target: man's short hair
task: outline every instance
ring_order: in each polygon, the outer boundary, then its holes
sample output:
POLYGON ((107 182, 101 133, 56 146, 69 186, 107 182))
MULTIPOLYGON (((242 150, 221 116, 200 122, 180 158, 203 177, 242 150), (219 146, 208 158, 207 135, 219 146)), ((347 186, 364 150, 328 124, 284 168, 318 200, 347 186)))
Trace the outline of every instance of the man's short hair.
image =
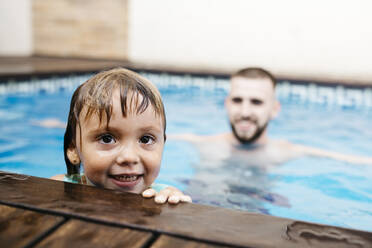
POLYGON ((237 77, 241 77, 249 79, 255 79, 266 78, 270 80, 273 84, 274 89, 276 85, 276 80, 274 76, 271 73, 264 69, 257 67, 249 67, 240 70, 231 75, 231 78, 237 77))

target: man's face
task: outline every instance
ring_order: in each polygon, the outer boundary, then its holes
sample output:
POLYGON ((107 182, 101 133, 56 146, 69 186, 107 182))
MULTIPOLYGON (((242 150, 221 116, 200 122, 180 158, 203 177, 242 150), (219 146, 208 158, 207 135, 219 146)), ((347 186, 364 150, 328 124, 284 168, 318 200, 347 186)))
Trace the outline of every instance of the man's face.
POLYGON ((81 130, 77 126, 77 135, 76 139, 77 147, 76 151, 81 159, 84 169, 84 173, 89 182, 97 186, 106 188, 115 189, 122 191, 136 193, 140 193, 152 184, 159 172, 164 144, 164 125, 161 118, 155 115, 155 112, 151 104, 142 114, 136 114, 135 110, 128 113, 127 117, 123 117, 121 110, 119 90, 116 90, 113 95, 113 104, 112 115, 107 128, 106 121, 100 122, 98 116, 93 114, 91 118, 87 120, 81 119, 81 130))
POLYGON ((235 77, 231 79, 231 87, 229 96, 226 99, 225 104, 233 132, 236 138, 242 143, 253 143, 265 133, 269 121, 276 116, 279 110, 279 104, 275 97, 275 93, 273 85, 270 79, 265 78, 249 79, 241 77, 235 77))

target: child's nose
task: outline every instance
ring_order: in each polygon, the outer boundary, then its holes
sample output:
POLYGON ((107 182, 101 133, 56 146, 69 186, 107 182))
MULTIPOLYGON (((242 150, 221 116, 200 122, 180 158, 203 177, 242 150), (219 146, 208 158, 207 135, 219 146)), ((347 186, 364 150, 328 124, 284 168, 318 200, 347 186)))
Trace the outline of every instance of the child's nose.
POLYGON ((127 145, 129 146, 124 146, 121 148, 119 153, 116 159, 116 162, 120 165, 128 166, 130 165, 134 165, 138 163, 139 163, 139 157, 137 151, 134 146, 135 145, 127 145))

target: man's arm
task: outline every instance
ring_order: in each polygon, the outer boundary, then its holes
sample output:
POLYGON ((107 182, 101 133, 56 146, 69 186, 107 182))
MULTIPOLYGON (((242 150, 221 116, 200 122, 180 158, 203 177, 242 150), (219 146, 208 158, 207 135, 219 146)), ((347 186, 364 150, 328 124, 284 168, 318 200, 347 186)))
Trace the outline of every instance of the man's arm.
POLYGON ((192 134, 169 134, 171 135, 167 135, 167 139, 168 138, 172 140, 180 140, 187 141, 193 143, 201 142, 203 139, 203 137, 198 135, 192 134))
POLYGON ((307 155, 311 156, 324 157, 333 159, 350 163, 357 164, 368 164, 372 165, 372 157, 367 157, 345 154, 329 151, 324 150, 317 148, 310 147, 296 144, 293 144, 293 147, 296 151, 297 152, 302 154, 306 156, 307 155))
POLYGON ((62 128, 62 129, 66 128, 66 123, 63 122, 55 118, 46 118, 48 119, 38 120, 31 120, 31 124, 42 127, 47 128, 62 128))

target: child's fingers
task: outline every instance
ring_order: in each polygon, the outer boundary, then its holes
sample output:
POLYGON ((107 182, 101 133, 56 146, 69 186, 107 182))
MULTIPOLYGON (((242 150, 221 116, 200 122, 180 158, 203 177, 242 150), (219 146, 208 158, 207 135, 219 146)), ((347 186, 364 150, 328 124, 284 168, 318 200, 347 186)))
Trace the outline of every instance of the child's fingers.
POLYGON ((142 196, 146 198, 150 198, 156 195, 156 191, 154 189, 150 188, 142 192, 142 196))
POLYGON ((174 204, 178 204, 180 201, 180 195, 176 194, 169 196, 168 201, 169 203, 174 204))
POLYGON ((182 195, 183 197, 183 193, 178 189, 174 187, 168 187, 169 191, 170 189, 169 199, 168 197, 168 202, 171 204, 178 204, 181 200, 182 195))
POLYGON ((186 195, 183 195, 180 197, 180 201, 183 202, 187 202, 191 203, 192 202, 192 198, 190 196, 186 195))
POLYGON ((158 193, 155 195, 155 199, 154 199, 156 203, 161 204, 166 203, 167 201, 171 204, 177 204, 181 202, 192 202, 191 197, 187 195, 185 195, 179 190, 173 187, 167 187, 167 188, 162 190, 158 193))
POLYGON ((174 204, 178 204, 180 202, 190 202, 191 204, 192 200, 191 197, 187 195, 185 195, 181 192, 178 192, 174 194, 169 196, 168 201, 169 203, 174 204))
POLYGON ((171 189, 170 191, 167 187, 166 189, 162 190, 158 193, 155 195, 155 199, 154 199, 156 203, 161 204, 165 203, 168 199, 171 193, 171 189))

